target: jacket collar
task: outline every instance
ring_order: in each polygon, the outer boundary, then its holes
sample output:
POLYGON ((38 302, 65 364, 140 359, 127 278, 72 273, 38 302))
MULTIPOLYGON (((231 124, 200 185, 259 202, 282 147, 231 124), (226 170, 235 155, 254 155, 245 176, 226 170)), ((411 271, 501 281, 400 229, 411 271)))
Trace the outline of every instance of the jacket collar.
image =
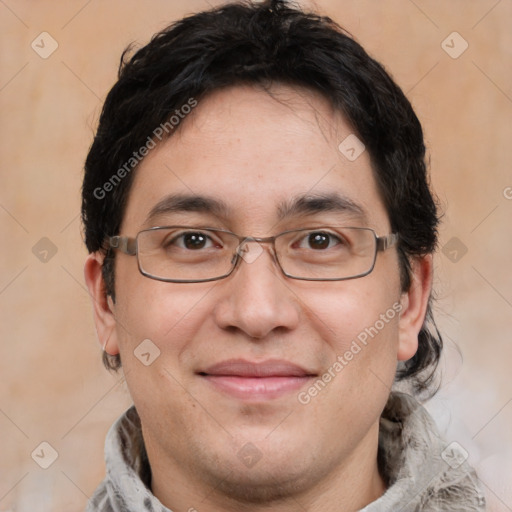
POLYGON ((394 392, 390 396, 380 420, 379 445, 378 461, 381 472, 388 480, 388 488, 384 495, 359 512, 410 512, 414 511, 437 512, 477 512, 485 510, 485 498, 479 485, 475 472, 466 461, 467 453, 457 442, 446 443, 440 435, 434 422, 426 410, 412 396, 402 393, 394 392))
MULTIPOLYGON (((381 417, 380 426, 378 462, 380 471, 389 485, 384 495, 359 512, 454 512, 462 510, 466 512, 479 512, 485 510, 485 500, 474 471, 465 460, 467 453, 456 443, 447 444, 440 436, 433 421, 425 409, 412 397, 403 393, 394 392, 390 396, 381 417)), ((172 512, 159 501, 150 491, 151 472, 143 441, 140 419, 134 406, 122 415, 110 429, 106 439, 105 452, 107 475, 88 504, 87 512, 172 512)))

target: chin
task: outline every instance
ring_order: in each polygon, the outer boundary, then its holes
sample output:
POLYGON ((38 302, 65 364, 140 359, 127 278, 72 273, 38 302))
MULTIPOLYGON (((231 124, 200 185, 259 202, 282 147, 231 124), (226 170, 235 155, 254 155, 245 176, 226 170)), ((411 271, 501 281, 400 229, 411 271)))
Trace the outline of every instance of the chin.
POLYGON ((330 468, 327 458, 310 454, 305 459, 303 450, 304 442, 294 449, 278 446, 284 442, 282 438, 279 444, 271 446, 267 443, 260 453, 254 446, 249 443, 237 451, 235 461, 231 452, 223 464, 222 459, 226 459, 226 454, 215 454, 212 458, 206 457, 201 458, 202 468, 198 468, 202 475, 219 494, 230 499, 235 503, 260 504, 274 504, 297 497, 306 492, 328 475, 330 468), (243 461, 244 455, 255 457, 248 468, 243 461), (325 464, 318 464, 323 460, 325 464))
MULTIPOLYGON (((313 485, 308 471, 299 474, 288 467, 288 472, 278 471, 272 461, 265 462, 261 461, 257 464, 259 468, 254 467, 241 470, 237 467, 227 475, 221 476, 217 470, 210 478, 218 493, 230 498, 233 502, 257 504, 267 504, 272 503, 276 504, 280 501, 288 500, 299 495, 313 485)), ((288 466, 292 466, 292 461, 288 461, 288 466)))

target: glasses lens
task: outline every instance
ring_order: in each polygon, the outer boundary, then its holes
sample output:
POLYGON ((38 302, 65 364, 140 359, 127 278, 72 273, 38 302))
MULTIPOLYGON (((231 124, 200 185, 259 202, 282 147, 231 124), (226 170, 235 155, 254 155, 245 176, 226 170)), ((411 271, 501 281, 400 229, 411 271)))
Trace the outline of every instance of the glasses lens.
POLYGON ((210 230, 177 226, 179 227, 156 228, 140 232, 137 239, 139 266, 144 274, 160 279, 172 281, 207 280, 221 277, 229 273, 232 269, 232 257, 237 245, 238 240, 235 236, 228 233, 210 230))
POLYGON ((276 240, 276 250, 281 267, 286 275, 296 278, 326 280, 346 279, 361 276, 370 272, 374 265, 376 254, 376 236, 372 229, 362 228, 322 227, 313 229, 292 231, 280 235, 276 240))

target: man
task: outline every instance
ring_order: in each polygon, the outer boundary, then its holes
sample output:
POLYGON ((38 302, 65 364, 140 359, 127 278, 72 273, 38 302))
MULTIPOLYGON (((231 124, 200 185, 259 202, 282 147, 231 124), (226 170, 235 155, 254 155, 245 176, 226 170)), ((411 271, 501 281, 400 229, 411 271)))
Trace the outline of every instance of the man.
POLYGON ((95 139, 86 161, 82 209, 88 251, 85 276, 93 301, 96 326, 107 368, 123 368, 134 405, 111 428, 106 441, 107 476, 89 503, 89 511, 343 511, 484 510, 485 502, 474 473, 458 452, 440 438, 430 417, 411 395, 391 391, 395 381, 410 385, 411 393, 430 394, 442 344, 430 311, 433 252, 436 246, 438 215, 427 181, 422 129, 407 99, 383 69, 332 21, 291 8, 279 0, 256 4, 233 4, 186 18, 159 34, 121 66, 119 78, 106 100, 95 139))

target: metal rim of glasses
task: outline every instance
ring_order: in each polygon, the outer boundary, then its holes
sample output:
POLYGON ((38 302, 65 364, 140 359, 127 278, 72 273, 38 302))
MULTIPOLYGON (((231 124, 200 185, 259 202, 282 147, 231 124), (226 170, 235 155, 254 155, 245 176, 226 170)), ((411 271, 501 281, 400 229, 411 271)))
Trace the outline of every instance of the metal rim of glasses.
POLYGON ((143 276, 163 282, 182 283, 198 283, 215 281, 227 278, 234 272, 242 259, 240 248, 242 244, 250 242, 265 243, 271 243, 273 248, 272 254, 282 274, 291 279, 307 281, 344 281, 363 277, 370 274, 374 269, 378 252, 382 252, 395 245, 399 239, 399 233, 393 233, 386 235, 378 236, 373 228, 348 226, 324 226, 287 230, 276 235, 268 237, 255 237, 238 235, 228 230, 209 227, 198 227, 179 225, 171 226, 157 226, 139 231, 135 237, 131 237, 119 235, 107 237, 105 249, 119 250, 125 254, 132 256, 137 256, 137 263, 139 271, 143 276), (192 279, 178 279, 158 277, 148 272, 142 268, 138 254, 138 237, 143 233, 174 228, 218 232, 232 235, 238 239, 239 244, 233 256, 231 269, 227 273, 212 278, 192 279), (332 228, 354 229, 367 231, 373 234, 375 241, 375 248, 371 266, 368 270, 353 276, 337 278, 322 278, 298 277, 288 273, 283 269, 275 248, 275 240, 282 236, 293 232, 308 231, 313 231, 332 228))

